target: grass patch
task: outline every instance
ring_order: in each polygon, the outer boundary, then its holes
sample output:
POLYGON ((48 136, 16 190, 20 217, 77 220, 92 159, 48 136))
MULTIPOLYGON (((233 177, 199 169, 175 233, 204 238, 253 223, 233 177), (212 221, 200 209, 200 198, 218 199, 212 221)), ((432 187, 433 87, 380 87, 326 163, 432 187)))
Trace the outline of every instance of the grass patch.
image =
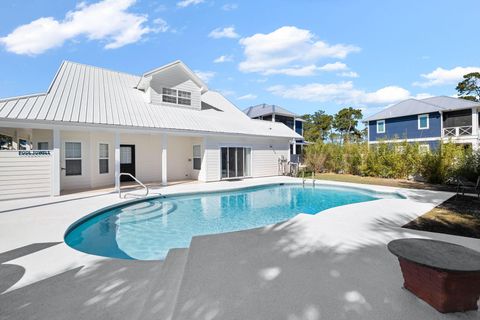
MULTIPOLYGON (((450 198, 427 213, 403 226, 404 228, 469 237, 480 239, 480 201, 477 197, 457 195, 450 198)), ((385 186, 391 187, 421 189, 430 190, 456 192, 456 186, 430 184, 421 182, 399 179, 389 179, 373 177, 363 177, 354 175, 346 174, 323 173, 315 176, 318 180, 323 180, 385 186)))
MULTIPOLYGON (((413 181, 402 179, 390 179, 374 177, 364 177, 355 175, 347 174, 322 173, 314 175, 316 179, 323 180, 364 184, 377 185, 384 186, 401 188, 420 189, 440 191, 448 191, 455 192, 455 186, 431 184, 422 182, 413 181)), ((311 175, 306 175, 306 178, 311 178, 311 175)))
POLYGON ((414 220, 403 226, 404 228, 448 234, 476 238, 480 238, 480 201, 477 197, 459 195, 458 197, 454 196, 422 216, 414 220))

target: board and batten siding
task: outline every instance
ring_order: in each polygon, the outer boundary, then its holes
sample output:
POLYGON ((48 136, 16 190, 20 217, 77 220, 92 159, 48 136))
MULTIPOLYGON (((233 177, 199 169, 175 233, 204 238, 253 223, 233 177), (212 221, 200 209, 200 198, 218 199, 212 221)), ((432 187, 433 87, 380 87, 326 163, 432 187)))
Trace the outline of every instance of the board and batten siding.
POLYGON ((0 200, 47 196, 51 196, 51 175, 52 155, 43 153, 33 152, 37 155, 21 155, 23 151, 0 151, 0 200))
POLYGON ((378 120, 369 121, 368 125, 369 131, 369 141, 400 139, 417 139, 441 137, 441 124, 440 113, 434 112, 429 114, 429 129, 418 129, 418 115, 412 115, 395 118, 385 119, 385 133, 377 133, 377 124, 378 120))
POLYGON ((283 138, 274 139, 268 138, 255 138, 251 137, 245 138, 219 137, 209 137, 205 143, 204 159, 206 166, 205 181, 217 181, 221 179, 221 162, 220 151, 221 147, 244 147, 252 149, 252 168, 252 177, 262 177, 278 175, 278 159, 282 157, 288 159, 289 155, 289 138, 283 138))

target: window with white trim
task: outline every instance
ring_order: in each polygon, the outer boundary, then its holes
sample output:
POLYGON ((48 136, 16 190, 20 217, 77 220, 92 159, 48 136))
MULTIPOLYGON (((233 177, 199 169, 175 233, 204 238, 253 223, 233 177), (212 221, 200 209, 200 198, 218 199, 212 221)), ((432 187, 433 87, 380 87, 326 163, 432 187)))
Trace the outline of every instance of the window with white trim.
POLYGON ((169 88, 162 88, 162 101, 164 102, 190 106, 191 104, 191 92, 179 90, 177 90, 169 88))
POLYGON ((177 90, 172 89, 168 88, 162 88, 162 100, 163 102, 174 103, 176 104, 177 102, 177 90))
POLYGON ((105 174, 109 173, 109 151, 108 149, 109 145, 104 143, 100 143, 99 146, 99 174, 105 174))
POLYGON ((185 105, 191 106, 191 94, 190 92, 178 90, 178 104, 185 105))
POLYGON ((421 114, 423 115, 418 115, 418 129, 421 130, 429 129, 429 115, 427 114, 421 114))
POLYGON ((376 125, 376 129, 377 133, 385 133, 385 120, 377 120, 376 125))
POLYGON ((65 164, 66 176, 73 176, 82 175, 82 163, 81 146, 81 142, 65 142, 65 164))
POLYGON ((193 169, 196 170, 201 170, 201 146, 199 145, 193 145, 193 169))

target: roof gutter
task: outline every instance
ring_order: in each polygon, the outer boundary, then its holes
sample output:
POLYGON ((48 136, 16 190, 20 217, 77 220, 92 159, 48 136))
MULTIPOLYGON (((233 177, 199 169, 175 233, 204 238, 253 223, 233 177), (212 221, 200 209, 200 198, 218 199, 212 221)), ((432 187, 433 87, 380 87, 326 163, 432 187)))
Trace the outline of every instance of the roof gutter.
POLYGON ((124 126, 74 122, 63 122, 48 120, 36 120, 32 122, 31 120, 26 120, 4 119, 0 119, 0 126, 15 128, 19 126, 32 128, 35 129, 51 129, 55 127, 61 130, 69 131, 67 130, 90 131, 94 128, 104 131, 112 132, 119 131, 126 133, 167 133, 181 135, 190 135, 194 134, 212 136, 224 135, 229 136, 263 137, 270 138, 286 138, 290 139, 295 138, 302 138, 298 134, 294 132, 294 135, 267 135, 259 134, 239 133, 216 131, 205 131, 186 129, 164 128, 133 126, 124 126))

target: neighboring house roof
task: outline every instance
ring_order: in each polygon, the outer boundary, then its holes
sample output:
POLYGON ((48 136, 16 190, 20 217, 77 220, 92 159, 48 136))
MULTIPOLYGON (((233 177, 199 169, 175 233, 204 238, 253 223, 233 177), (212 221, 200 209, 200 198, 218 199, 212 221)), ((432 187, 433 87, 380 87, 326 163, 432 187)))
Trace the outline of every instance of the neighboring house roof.
MULTIPOLYGON (((264 104, 260 104, 258 105, 249 107, 243 111, 251 118, 256 118, 261 116, 270 115, 274 113, 280 115, 288 116, 293 117, 299 117, 299 116, 282 107, 274 105, 264 104)), ((298 120, 302 120, 304 119, 300 119, 298 120)))
POLYGON ((447 96, 435 96, 437 97, 432 97, 424 99, 422 101, 435 105, 441 108, 445 111, 447 111, 467 109, 480 106, 479 102, 472 101, 464 99, 451 97, 447 96))
POLYGON ((145 102, 145 93, 135 88, 142 77, 77 63, 64 61, 59 69, 47 93, 11 98, 0 100, 0 120, 66 125, 114 126, 159 129, 170 131, 184 131, 281 137, 296 138, 302 137, 282 123, 261 122, 252 120, 219 93, 210 90, 201 95, 202 104, 210 107, 200 111, 186 108, 153 104, 145 102))
POLYGON ((394 118, 412 115, 416 115, 425 113, 438 112, 457 110, 466 109, 478 106, 480 106, 480 103, 458 98, 456 98, 445 96, 439 96, 419 100, 415 99, 407 99, 391 106, 375 114, 364 119, 364 122, 394 118))

